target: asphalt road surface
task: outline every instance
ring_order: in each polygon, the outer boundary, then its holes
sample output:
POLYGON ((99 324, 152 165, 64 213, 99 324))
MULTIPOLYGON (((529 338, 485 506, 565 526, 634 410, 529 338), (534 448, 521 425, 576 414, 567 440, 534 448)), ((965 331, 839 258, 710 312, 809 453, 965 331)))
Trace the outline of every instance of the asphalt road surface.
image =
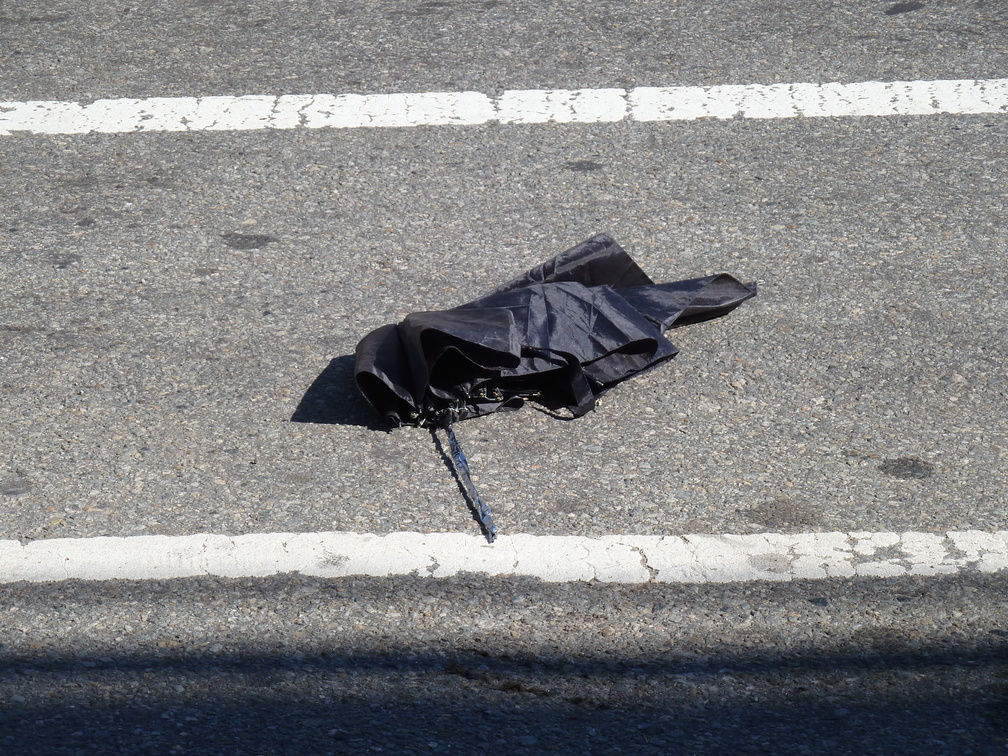
MULTIPOLYGON (((671 364, 619 387, 589 416, 568 424, 531 410, 461 423, 456 429, 502 532, 571 536, 1005 530, 1008 522, 1008 112, 857 117, 452 125, 380 128, 58 134, 11 131, 0 140, 0 540, 339 531, 480 533, 439 448, 425 430, 385 432, 351 387, 352 349, 364 333, 410 312, 458 305, 597 232, 610 232, 658 282, 723 272, 760 283, 760 295, 724 319, 672 332, 681 353, 671 364)), ((1008 588, 1005 572, 941 576, 683 585, 548 583, 521 577, 257 578, 2 584, 0 596, 0 751, 7 753, 455 753, 514 752, 999 754, 1008 751, 1008 588)), ((993 0, 897 2, 466 2, 97 4, 8 0, 0 5, 0 102, 78 102, 122 98, 504 91, 881 81, 992 80, 1008 78, 1008 4, 993 0)))

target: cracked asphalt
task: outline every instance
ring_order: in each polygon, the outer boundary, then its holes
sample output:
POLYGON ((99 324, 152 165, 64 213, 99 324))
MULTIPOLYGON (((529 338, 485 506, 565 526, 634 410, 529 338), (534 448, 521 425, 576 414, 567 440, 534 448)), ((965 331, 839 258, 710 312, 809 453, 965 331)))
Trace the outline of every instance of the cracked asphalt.
MULTIPOLYGON (((365 332, 417 310, 450 308, 600 231, 611 233, 656 281, 723 272, 760 283, 760 295, 724 319, 674 331, 676 360, 613 391, 594 414, 568 424, 529 410, 459 424, 457 432, 501 532, 582 537, 1004 531, 1008 480, 1006 420, 1008 115, 537 124, 0 136, 0 473, 0 539, 30 542, 103 536, 407 531, 479 534, 437 442, 426 432, 384 432, 350 386, 353 347, 365 332)), ((156 581, 17 583, 0 587, 0 749, 5 753, 474 753, 478 752, 999 754, 1008 749, 1008 606, 1004 574, 967 571, 945 576, 888 575, 715 585, 546 583, 529 576, 192 578, 156 581)), ((0 102, 475 91, 494 101, 510 90, 1008 78, 1008 5, 984 0, 628 3, 504 0, 84 4, 76 0, 10 0, 0 7, 0 102)))

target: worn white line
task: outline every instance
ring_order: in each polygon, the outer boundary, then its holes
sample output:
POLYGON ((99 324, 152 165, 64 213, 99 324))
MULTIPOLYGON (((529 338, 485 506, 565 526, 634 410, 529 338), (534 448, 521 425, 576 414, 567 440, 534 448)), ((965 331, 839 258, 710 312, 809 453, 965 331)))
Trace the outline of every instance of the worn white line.
POLYGON ((864 577, 933 576, 969 571, 989 574, 1008 570, 1008 532, 954 531, 939 534, 914 532, 835 532, 792 534, 647 536, 607 536, 601 537, 512 535, 500 537, 492 546, 476 535, 399 532, 386 535, 346 533, 268 533, 237 536, 215 535, 109 537, 0 542, 0 583, 80 580, 135 580, 181 578, 197 576, 256 577, 287 573, 325 577, 414 575, 444 579, 461 573, 533 577, 552 582, 591 581, 619 583, 711 583, 864 577))
POLYGON ((652 121, 747 118, 758 119, 949 114, 1008 114, 1008 79, 834 83, 787 83, 768 85, 718 85, 706 87, 640 87, 633 89, 513 90, 496 97, 477 92, 429 92, 425 93, 269 95, 103 99, 88 103, 61 101, 0 102, 0 136, 17 133, 66 134, 185 131, 240 131, 270 129, 403 127, 482 124, 493 122, 510 124, 615 122, 623 120, 652 121))

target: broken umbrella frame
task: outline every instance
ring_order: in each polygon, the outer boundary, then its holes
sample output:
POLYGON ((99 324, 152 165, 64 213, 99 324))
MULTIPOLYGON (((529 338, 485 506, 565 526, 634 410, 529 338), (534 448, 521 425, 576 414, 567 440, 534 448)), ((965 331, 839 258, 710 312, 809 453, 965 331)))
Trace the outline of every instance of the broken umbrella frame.
POLYGON ((364 398, 393 426, 407 425, 446 430, 453 464, 487 537, 492 543, 497 533, 490 511, 473 484, 467 460, 452 429, 454 421, 520 408, 529 400, 555 414, 565 410, 575 419, 594 409, 599 398, 620 382, 671 360, 679 351, 663 336, 666 330, 722 316, 756 294, 756 286, 722 274, 657 285, 610 236, 602 234, 589 239, 473 301, 448 310, 410 314, 401 323, 385 325, 368 334, 357 345, 354 378, 364 398))

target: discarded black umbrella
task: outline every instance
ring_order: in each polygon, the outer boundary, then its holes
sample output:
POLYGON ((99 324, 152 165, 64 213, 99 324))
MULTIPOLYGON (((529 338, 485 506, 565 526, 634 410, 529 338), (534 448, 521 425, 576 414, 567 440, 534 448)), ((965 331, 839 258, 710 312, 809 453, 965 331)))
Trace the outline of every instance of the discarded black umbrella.
POLYGON ((598 399, 616 384, 671 359, 679 352, 663 335, 664 330, 721 316, 756 294, 756 287, 724 274, 656 285, 612 238, 602 233, 553 258, 478 299, 449 310, 409 314, 401 323, 383 326, 363 338, 356 348, 355 381, 365 399, 392 424, 446 429, 454 466, 490 542, 497 533, 489 511, 473 485, 467 461, 452 428, 453 421, 519 408, 530 400, 552 412, 569 411, 571 417, 580 417, 595 407, 598 399))

